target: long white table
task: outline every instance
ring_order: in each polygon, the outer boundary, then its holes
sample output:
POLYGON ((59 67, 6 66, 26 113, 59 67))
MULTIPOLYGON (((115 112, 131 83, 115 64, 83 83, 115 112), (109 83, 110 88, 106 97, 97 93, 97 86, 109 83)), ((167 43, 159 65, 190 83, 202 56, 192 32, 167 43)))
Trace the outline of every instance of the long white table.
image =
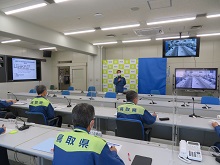
MULTIPOLYGON (((193 103, 187 103, 188 106, 184 107, 182 105, 184 104, 181 102, 157 101, 154 100, 154 102, 158 104, 149 104, 153 101, 152 100, 143 100, 143 99, 138 101, 138 105, 140 105, 146 108, 147 110, 152 111, 169 113, 173 113, 174 112, 179 114, 183 114, 187 115, 192 114, 193 108, 193 103)), ((113 108, 126 103, 125 99, 117 99, 109 98, 95 97, 91 99, 90 97, 82 96, 76 96, 68 95, 70 96, 65 96, 69 99, 73 101, 71 102, 78 103, 88 103, 93 105, 94 106, 107 107, 111 107, 113 108)), ((206 106, 203 104, 194 103, 194 109, 196 114, 201 116, 210 117, 216 118, 220 113, 220 105, 209 105, 210 109, 203 109, 202 107, 206 106)), ((63 95, 57 95, 57 97, 48 97, 48 98, 51 102, 58 103, 63 103, 68 104, 68 101, 65 99, 63 95)), ((19 99, 23 100, 35 98, 36 94, 28 93, 15 93, 15 94, 19 99)), ((8 98, 13 97, 11 94, 8 94, 8 98)))
MULTIPOLYGON (((115 143, 120 144, 123 146, 118 154, 123 161, 127 165, 131 164, 135 156, 135 155, 139 155, 149 157, 153 158, 152 159, 152 165, 166 165, 173 164, 184 165, 186 164, 177 158, 178 154, 178 148, 172 152, 171 147, 166 145, 156 143, 146 142, 135 140, 128 139, 117 137, 103 135, 103 139, 115 143), (130 161, 128 158, 128 152, 130 155, 130 161)), ((32 147, 50 138, 54 138, 60 131, 53 130, 51 131, 20 145, 15 148, 19 152, 26 153, 32 155, 37 156, 41 158, 40 165, 44 164, 44 159, 52 160, 53 158, 53 153, 47 153, 40 151, 39 151, 32 149, 32 147)), ((192 161, 192 165, 203 164, 208 164, 217 165, 217 162, 215 162, 214 158, 210 156, 208 156, 208 153, 204 151, 203 154, 203 158, 202 162, 198 162, 192 161)))

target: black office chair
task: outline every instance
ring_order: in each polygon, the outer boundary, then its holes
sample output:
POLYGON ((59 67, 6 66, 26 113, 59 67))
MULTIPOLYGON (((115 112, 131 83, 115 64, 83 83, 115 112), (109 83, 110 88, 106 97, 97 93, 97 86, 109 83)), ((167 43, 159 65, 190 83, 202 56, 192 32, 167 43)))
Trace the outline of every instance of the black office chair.
POLYGON ((117 118, 116 121, 116 123, 117 127, 115 131, 115 135, 119 137, 123 137, 128 138, 140 140, 150 141, 151 138, 150 134, 152 129, 150 128, 144 128, 142 122, 138 120, 130 119, 121 118, 117 118))
POLYGON ((54 118, 49 120, 46 120, 46 116, 45 118, 44 114, 37 112, 30 112, 26 111, 25 113, 26 113, 28 118, 27 121, 27 122, 31 122, 33 123, 45 125, 54 126, 58 127, 59 118, 57 117, 54 118))
POLYGON ((3 110, 0 110, 0 118, 5 118, 5 117, 8 112, 3 110))

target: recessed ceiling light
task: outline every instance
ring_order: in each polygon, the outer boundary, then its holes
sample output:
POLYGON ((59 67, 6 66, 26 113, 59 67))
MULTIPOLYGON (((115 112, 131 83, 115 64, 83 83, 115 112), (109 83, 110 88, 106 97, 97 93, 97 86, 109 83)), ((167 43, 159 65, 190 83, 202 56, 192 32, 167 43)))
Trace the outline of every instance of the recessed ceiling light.
POLYGON ((139 39, 137 40, 126 40, 122 41, 122 43, 126 43, 137 42, 142 42, 151 41, 151 39, 139 39))
POLYGON ((45 48, 41 48, 38 50, 57 50, 57 48, 55 47, 49 47, 45 48))
MULTIPOLYGON (((180 38, 180 36, 172 36, 174 37, 170 36, 172 37, 166 37, 156 38, 156 40, 170 39, 175 39, 180 38)), ((188 38, 190 36, 181 36, 182 39, 183 38, 188 38)))
POLYGON ((93 43, 93 45, 101 45, 114 44, 119 43, 116 41, 112 42, 105 42, 97 43, 93 43))
POLYGON ((53 0, 56 2, 54 3, 59 3, 67 1, 71 1, 69 0, 53 0))
POLYGON ((117 26, 105 27, 101 27, 101 30, 111 30, 120 29, 127 28, 136 27, 140 26, 140 23, 137 23, 133 24, 121 25, 117 26))
POLYGON ((8 15, 20 12, 29 10, 38 8, 43 7, 47 5, 48 4, 44 2, 46 1, 40 0, 36 0, 34 1, 29 2, 25 3, 24 3, 14 6, 3 9, 1 10, 7 15, 8 15))
POLYGON ((210 33, 208 34, 199 34, 195 36, 200 37, 212 36, 216 36, 220 35, 220 33, 210 33))
POLYGON ((16 40, 9 40, 0 42, 3 43, 10 43, 22 41, 18 39, 14 39, 16 40))
POLYGON ((152 22, 148 22, 147 25, 151 25, 162 24, 171 23, 178 22, 189 21, 194 20, 197 18, 195 17, 189 17, 187 18, 181 18, 169 20, 159 21, 152 22))
POLYGON ((208 15, 205 17, 209 18, 213 18, 220 17, 220 14, 211 14, 213 15, 208 15))
POLYGON ((86 30, 77 31, 69 32, 65 32, 64 35, 70 35, 77 34, 88 33, 95 32, 95 29, 90 29, 86 30))

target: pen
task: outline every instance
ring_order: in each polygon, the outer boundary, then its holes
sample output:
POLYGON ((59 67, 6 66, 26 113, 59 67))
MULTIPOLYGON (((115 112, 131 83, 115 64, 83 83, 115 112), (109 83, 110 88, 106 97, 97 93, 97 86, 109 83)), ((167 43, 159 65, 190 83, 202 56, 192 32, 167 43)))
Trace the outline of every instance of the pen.
POLYGON ((130 153, 128 153, 128 160, 131 161, 130 157, 130 153))

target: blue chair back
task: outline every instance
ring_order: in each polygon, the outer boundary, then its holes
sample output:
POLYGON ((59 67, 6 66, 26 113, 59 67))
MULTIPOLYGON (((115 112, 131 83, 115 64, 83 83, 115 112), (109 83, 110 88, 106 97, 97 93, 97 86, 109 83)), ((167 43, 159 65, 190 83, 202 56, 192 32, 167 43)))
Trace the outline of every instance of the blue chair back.
POLYGON ((62 90, 62 95, 70 95, 70 92, 65 90, 63 92, 62 90))
POLYGON ((201 104, 209 104, 216 105, 220 105, 219 100, 220 99, 212 96, 203 96, 201 99, 201 104))
POLYGON ((150 94, 159 95, 161 94, 159 90, 152 90, 151 89, 150 94))
POLYGON ((37 112, 33 112, 25 111, 26 115, 27 113, 27 119, 28 117, 27 122, 37 123, 36 124, 48 125, 48 123, 46 119, 46 118, 43 113, 37 112))
POLYGON ((37 93, 35 89, 32 89, 28 92, 31 93, 37 93))
POLYGON ((72 90, 73 92, 74 88, 75 87, 70 86, 69 88, 68 86, 68 90, 72 90))
POLYGON ((118 118, 117 117, 116 122, 117 127, 116 136, 121 137, 134 139, 141 140, 145 140, 145 136, 144 129, 142 122, 138 120, 132 119, 118 118))
POLYGON ((88 89, 88 91, 96 91, 96 90, 95 86, 89 86, 88 89))
POLYGON ((92 91, 89 91, 87 94, 88 97, 96 97, 96 92, 92 91))
POLYGON ((106 92, 105 97, 106 98, 116 98, 116 93, 114 92, 106 92))

